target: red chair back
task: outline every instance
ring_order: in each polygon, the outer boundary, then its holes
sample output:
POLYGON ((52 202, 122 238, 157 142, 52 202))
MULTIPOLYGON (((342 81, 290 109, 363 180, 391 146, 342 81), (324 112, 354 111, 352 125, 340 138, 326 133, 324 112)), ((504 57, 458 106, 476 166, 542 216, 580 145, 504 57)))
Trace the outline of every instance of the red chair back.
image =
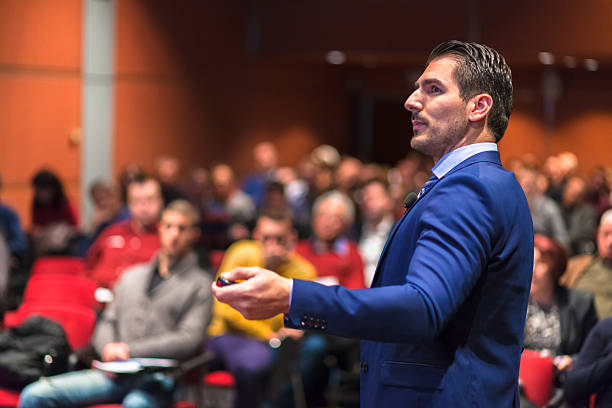
POLYGON ((545 406, 552 396, 553 383, 554 379, 554 372, 552 358, 547 356, 542 356, 536 351, 526 349, 522 352, 519 373, 519 378, 524 386, 526 397, 540 407, 545 406))
POLYGON ((46 273, 32 276, 25 287, 23 303, 30 303, 32 302, 77 304, 91 308, 97 308, 100 306, 95 299, 95 292, 97 288, 97 284, 93 281, 83 276, 76 276, 46 273))
POLYGON ((57 273, 71 275, 79 275, 84 273, 84 266, 82 260, 78 258, 62 256, 49 256, 45 257, 41 257, 36 260, 31 270, 31 276, 42 274, 52 273, 57 274, 57 273))

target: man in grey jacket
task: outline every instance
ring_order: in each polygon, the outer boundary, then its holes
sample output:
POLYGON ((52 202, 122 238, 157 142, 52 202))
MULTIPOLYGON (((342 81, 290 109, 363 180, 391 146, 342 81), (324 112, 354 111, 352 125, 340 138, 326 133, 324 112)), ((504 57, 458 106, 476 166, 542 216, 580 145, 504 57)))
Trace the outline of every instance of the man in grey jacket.
MULTIPOLYGON (((210 291, 211 277, 198 267, 197 258, 192 248, 199 235, 198 214, 194 207, 184 200, 176 200, 168 205, 162 215, 159 230, 161 249, 149 264, 137 265, 125 271, 115 289, 115 299, 106 309, 97 324, 92 340, 94 348, 105 362, 142 357, 164 358, 182 360, 193 356, 203 341, 211 315, 212 299, 210 291)), ((121 403, 128 408, 157 407, 171 407, 174 388, 174 379, 161 373, 116 374, 92 368, 42 379, 26 387, 21 395, 20 407, 74 407, 98 404, 121 403)))

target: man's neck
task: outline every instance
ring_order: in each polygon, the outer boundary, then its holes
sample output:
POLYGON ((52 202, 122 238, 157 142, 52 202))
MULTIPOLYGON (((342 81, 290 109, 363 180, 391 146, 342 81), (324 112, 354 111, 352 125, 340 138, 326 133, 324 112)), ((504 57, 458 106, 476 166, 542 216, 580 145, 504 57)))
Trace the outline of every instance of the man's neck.
POLYGON ((461 147, 462 147, 478 143, 496 143, 496 138, 485 128, 478 130, 471 128, 462 138, 457 141, 457 143, 447 149, 440 154, 436 156, 431 156, 435 164, 443 157, 447 154, 461 147))
POLYGON ((155 229, 155 225, 152 225, 146 226, 142 223, 136 219, 132 218, 131 223, 132 228, 137 234, 141 234, 152 231, 155 229))

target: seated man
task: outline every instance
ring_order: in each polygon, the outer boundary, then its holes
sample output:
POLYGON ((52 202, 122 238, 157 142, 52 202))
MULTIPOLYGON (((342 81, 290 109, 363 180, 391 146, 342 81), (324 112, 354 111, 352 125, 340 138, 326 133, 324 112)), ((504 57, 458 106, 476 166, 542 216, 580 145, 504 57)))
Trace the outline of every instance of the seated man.
MULTIPOLYGON (((234 407, 258 407, 263 399, 266 381, 272 362, 272 351, 268 343, 271 340, 302 333, 283 328, 283 316, 279 314, 271 319, 260 321, 248 321, 237 311, 226 304, 215 302, 213 320, 209 329, 210 338, 208 345, 210 350, 216 353, 236 378, 237 392, 234 407)), ((311 264, 298 255, 292 252, 296 238, 290 215, 269 213, 260 215, 253 234, 254 241, 240 241, 232 245, 226 253, 219 269, 220 273, 241 266, 255 266, 268 268, 287 278, 297 278, 310 280, 315 277, 315 271, 311 264)))
POLYGON ((157 231, 160 211, 163 207, 160 184, 154 179, 141 176, 136 178, 129 183, 127 189, 128 206, 131 214, 131 218, 112 225, 105 229, 94 242, 87 253, 84 261, 88 277, 96 281, 101 287, 112 288, 121 274, 126 268, 138 263, 147 262, 160 247, 157 231))
POLYGON ((349 240, 344 236, 354 221, 355 210, 352 201, 345 195, 337 191, 331 191, 322 195, 314 202, 312 219, 313 235, 310 240, 303 240, 299 242, 295 251, 313 264, 317 272, 317 281, 324 284, 331 285, 339 284, 350 289, 364 288, 364 266, 356 243, 349 240))
MULTIPOLYGON (((204 340, 207 326, 211 316, 212 299, 208 274, 199 269, 192 247, 199 235, 198 214, 191 204, 183 200, 171 202, 163 213, 159 229, 161 248, 159 255, 150 263, 133 266, 124 273, 115 288, 115 299, 105 310, 95 329, 92 344, 103 361, 124 360, 137 357, 150 357, 182 360, 193 356, 204 340)), ((173 379, 160 373, 114 375, 93 369, 73 372, 42 379, 26 387, 22 393, 19 407, 26 408, 81 406, 112 403, 122 403, 125 408, 144 407, 171 407, 174 388, 173 379)))

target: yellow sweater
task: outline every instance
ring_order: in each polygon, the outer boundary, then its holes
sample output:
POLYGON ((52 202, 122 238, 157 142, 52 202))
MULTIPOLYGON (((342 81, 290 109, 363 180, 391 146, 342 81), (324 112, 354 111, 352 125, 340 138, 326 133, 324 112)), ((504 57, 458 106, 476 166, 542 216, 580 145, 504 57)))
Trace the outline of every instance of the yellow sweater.
MULTIPOLYGON (((276 331, 283 327, 283 315, 281 314, 265 320, 253 321, 245 319, 241 313, 224 303, 219 302, 215 299, 213 318, 208 330, 209 336, 218 336, 228 333, 241 334, 245 336, 265 341, 271 338, 276 331)), ((219 273, 229 271, 236 267, 248 267, 252 266, 265 267, 263 249, 260 243, 256 241, 243 240, 233 244, 226 252, 219 269, 219 273)), ((316 270, 309 262, 296 253, 291 253, 288 262, 280 266, 276 272, 286 278, 294 278, 306 280, 313 280, 316 276, 316 270)))

